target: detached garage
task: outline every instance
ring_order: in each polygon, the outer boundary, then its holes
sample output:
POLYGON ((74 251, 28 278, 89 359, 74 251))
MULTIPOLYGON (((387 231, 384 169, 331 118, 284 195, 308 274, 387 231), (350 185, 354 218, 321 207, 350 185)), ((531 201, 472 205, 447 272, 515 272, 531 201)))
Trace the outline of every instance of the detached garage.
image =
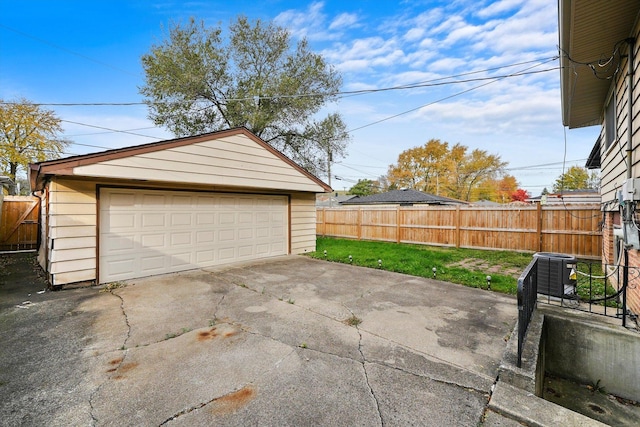
POLYGON ((43 162, 30 165, 31 187, 42 200, 41 244, 38 259, 53 286, 82 282, 104 283, 289 254, 297 254, 315 250, 315 194, 332 191, 328 186, 244 128, 231 130, 43 162))

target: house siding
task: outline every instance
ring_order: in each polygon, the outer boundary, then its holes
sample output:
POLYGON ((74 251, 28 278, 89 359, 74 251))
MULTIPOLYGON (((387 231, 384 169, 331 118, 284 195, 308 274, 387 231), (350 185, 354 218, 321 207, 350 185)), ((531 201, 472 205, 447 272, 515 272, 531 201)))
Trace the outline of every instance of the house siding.
MULTIPOLYGON (((617 137, 615 142, 609 147, 601 147, 601 185, 602 201, 605 205, 605 209, 612 210, 616 209, 617 194, 622 184, 627 177, 626 154, 628 139, 628 108, 629 96, 627 80, 628 58, 627 52, 622 52, 623 57, 620 66, 620 70, 612 84, 612 91, 615 91, 616 103, 616 129, 617 137)), ((637 154, 640 147, 639 129, 640 125, 640 74, 638 70, 640 63, 640 40, 635 44, 634 55, 633 95, 632 104, 633 118, 632 145, 633 149, 632 164, 632 177, 640 177, 640 158, 637 154)), ((638 39, 640 31, 640 25, 636 24, 632 36, 638 39)), ((602 121, 601 140, 604 135, 604 117, 602 121)))
POLYGON ((53 178, 49 183, 47 193, 48 215, 46 238, 47 259, 48 263, 47 269, 53 286, 70 283, 95 280, 96 274, 96 228, 97 221, 96 204, 96 183, 60 178, 53 178))
POLYGON ((209 185, 213 183, 228 186, 294 191, 324 192, 323 188, 280 158, 245 135, 240 134, 183 146, 139 154, 128 157, 104 161, 89 165, 73 167, 73 175, 115 179, 133 179, 146 180, 150 177, 163 182, 209 185))
POLYGON ((307 193, 297 193, 292 195, 290 202, 290 212, 291 254, 301 254, 307 252, 311 252, 316 250, 316 221, 315 194, 307 193))
MULTIPOLYGON (((603 233, 603 247, 602 251, 603 263, 612 265, 616 263, 614 246, 616 241, 613 234, 614 224, 619 224, 620 206, 618 202, 618 192, 627 177, 626 153, 629 134, 629 101, 632 105, 632 158, 631 173, 634 178, 640 177, 640 75, 638 71, 640 66, 640 40, 635 43, 634 55, 632 96, 630 100, 627 76, 628 64, 628 48, 622 54, 622 60, 620 66, 620 71, 612 83, 611 90, 615 91, 616 103, 616 141, 609 147, 601 146, 601 183, 602 205, 605 213, 603 233)), ((640 281, 635 274, 631 274, 627 295, 627 308, 636 314, 640 313, 640 281)), ((628 251, 629 259, 629 266, 637 268, 640 266, 640 251, 632 249, 628 251)), ((632 34, 637 40, 640 34, 640 24, 637 20, 632 34)), ((604 141, 605 125, 603 104, 603 117, 600 138, 604 141)), ((619 288, 622 283, 616 283, 616 276, 612 276, 611 282, 619 288)))

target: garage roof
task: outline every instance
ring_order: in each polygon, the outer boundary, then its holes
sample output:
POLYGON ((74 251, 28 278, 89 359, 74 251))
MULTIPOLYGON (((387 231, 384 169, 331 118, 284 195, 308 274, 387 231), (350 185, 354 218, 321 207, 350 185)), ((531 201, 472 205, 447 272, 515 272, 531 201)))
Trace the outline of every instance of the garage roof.
MULTIPOLYGON (((617 43, 631 36, 631 32, 640 10, 640 0, 609 0, 605 1, 587 0, 559 0, 559 37, 560 47, 562 114, 563 124, 571 128, 576 128, 600 124, 603 107, 612 81, 594 76, 593 70, 584 63, 597 63, 600 59, 610 57, 617 43)), ((605 66, 599 71, 607 71, 605 66)))
POLYGON ((49 177, 59 175, 185 183, 242 187, 254 187, 296 191, 305 191, 318 193, 332 191, 329 186, 243 127, 199 135, 116 149, 101 152, 30 164, 29 172, 32 191, 41 190, 49 177))

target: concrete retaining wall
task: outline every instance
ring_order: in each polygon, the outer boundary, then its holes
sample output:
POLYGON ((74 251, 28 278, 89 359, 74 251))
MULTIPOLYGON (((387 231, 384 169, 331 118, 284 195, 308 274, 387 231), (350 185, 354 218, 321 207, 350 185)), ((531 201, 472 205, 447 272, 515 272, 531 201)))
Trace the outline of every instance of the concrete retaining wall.
POLYGON ((544 368, 547 373, 555 376, 572 380, 584 384, 598 384, 608 392, 618 396, 640 402, 640 335, 629 331, 620 326, 597 322, 593 322, 567 315, 567 310, 560 313, 545 311, 542 339, 544 343, 544 368))

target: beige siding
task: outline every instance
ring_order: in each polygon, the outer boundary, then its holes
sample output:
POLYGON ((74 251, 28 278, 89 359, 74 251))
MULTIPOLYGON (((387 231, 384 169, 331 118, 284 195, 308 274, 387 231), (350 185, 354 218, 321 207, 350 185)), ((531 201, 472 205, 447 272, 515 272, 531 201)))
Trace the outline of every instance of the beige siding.
POLYGON ((47 189, 45 189, 40 196, 41 201, 40 205, 40 237, 41 235, 40 244, 38 250, 37 260, 39 264, 43 269, 43 270, 47 271, 46 253, 48 246, 46 245, 47 239, 47 216, 48 206, 47 189))
POLYGON ((215 140, 126 157, 121 159, 109 160, 90 165, 73 168, 73 175, 96 177, 146 180, 150 177, 165 182, 232 186, 297 191, 324 192, 322 188, 308 177, 245 135, 235 135, 215 140))
POLYGON ((48 206, 48 231, 47 235, 48 267, 53 286, 96 279, 96 183, 60 178, 55 178, 49 183, 48 206))
POLYGON ((291 219, 291 254, 298 254, 315 251, 316 247, 316 221, 315 194, 301 193, 292 194, 290 201, 291 219))
MULTIPOLYGON (((628 107, 629 97, 627 79, 627 52, 622 52, 623 56, 620 66, 620 72, 613 83, 612 90, 615 90, 616 98, 617 143, 612 144, 607 150, 602 146, 601 157, 601 183, 602 203, 617 201, 617 193, 627 176, 626 153, 628 138, 628 107)), ((635 56, 633 94, 632 104, 633 110, 633 122, 632 145, 633 149, 632 164, 632 177, 640 177, 640 89, 640 74, 638 70, 640 62, 640 43, 636 43, 635 56)), ((634 32, 636 39, 640 32, 640 24, 637 24, 634 32)), ((617 206, 610 204, 608 208, 616 210, 617 206)))

